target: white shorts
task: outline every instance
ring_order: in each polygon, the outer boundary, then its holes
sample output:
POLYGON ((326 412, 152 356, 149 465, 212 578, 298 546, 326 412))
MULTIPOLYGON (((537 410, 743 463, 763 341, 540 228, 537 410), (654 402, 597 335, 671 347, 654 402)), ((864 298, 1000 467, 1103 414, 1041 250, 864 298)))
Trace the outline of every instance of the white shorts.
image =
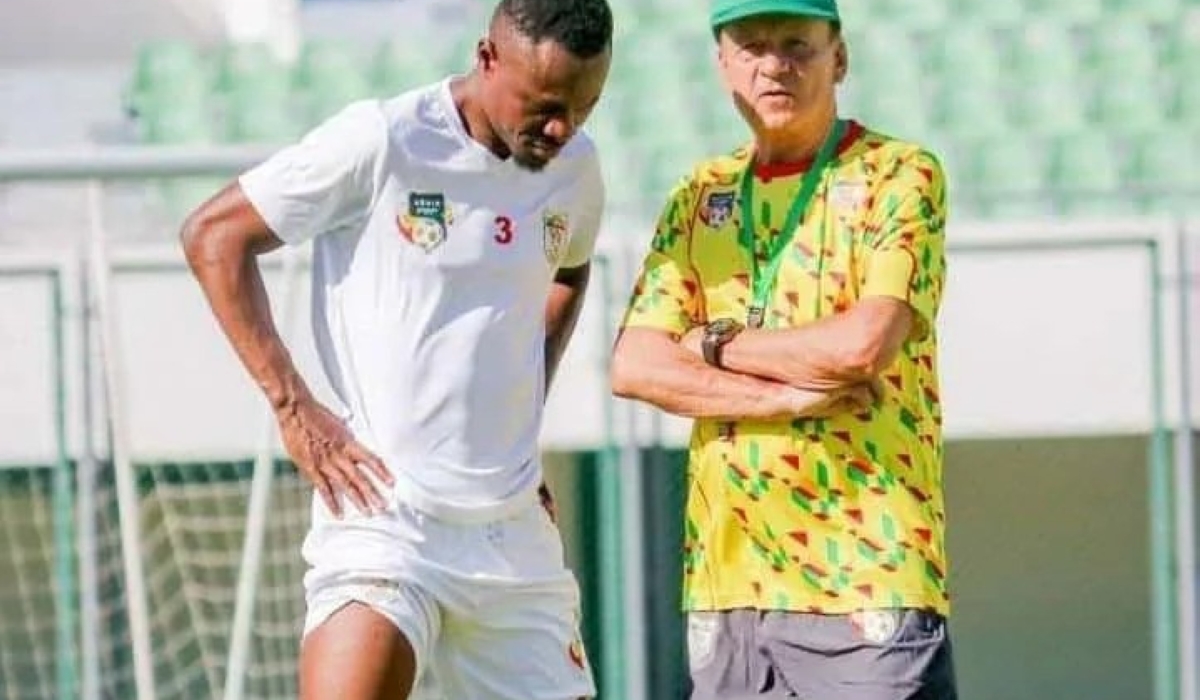
MULTIPOLYGON (((309 567, 304 580, 308 608, 304 631, 306 635, 351 601, 367 605, 393 623, 413 646, 417 661, 417 683, 411 698, 423 700, 568 700, 595 696, 593 679, 579 633, 579 590, 574 576, 565 564, 560 533, 546 510, 535 502, 512 517, 480 524, 460 524, 437 520, 404 504, 394 505, 381 515, 364 516, 351 506, 341 520, 330 519, 327 512, 316 513, 302 550, 309 567)), ((313 509, 325 510, 319 498, 313 509)))

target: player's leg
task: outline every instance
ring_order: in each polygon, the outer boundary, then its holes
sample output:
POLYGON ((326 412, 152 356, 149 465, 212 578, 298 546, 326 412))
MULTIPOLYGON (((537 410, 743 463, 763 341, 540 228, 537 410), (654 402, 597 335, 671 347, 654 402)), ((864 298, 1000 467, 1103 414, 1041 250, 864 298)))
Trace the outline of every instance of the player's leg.
POLYGON ((319 501, 314 506, 313 524, 303 546, 303 554, 310 567, 305 577, 307 611, 300 658, 300 688, 302 700, 341 698, 348 700, 404 700, 417 697, 412 688, 422 688, 429 652, 438 635, 440 617, 435 598, 422 583, 423 557, 420 546, 426 538, 421 525, 407 509, 394 507, 376 515, 351 511, 339 519, 332 518, 319 501))
POLYGON ((760 642, 769 654, 775 670, 799 698, 816 698, 832 700, 958 700, 951 648, 945 620, 936 613, 907 609, 865 611, 851 615, 818 615, 776 612, 765 613, 758 631, 760 642))
POLYGON ((472 551, 474 575, 459 577, 457 595, 443 601, 440 635, 435 653, 434 671, 445 697, 478 700, 573 700, 595 696, 594 681, 579 632, 580 600, 577 582, 565 564, 560 533, 539 505, 532 505, 526 512, 506 520, 475 527, 475 534, 463 541, 472 551))
POLYGON ((407 700, 414 683, 417 665, 413 646, 393 622, 363 603, 350 602, 305 637, 301 646, 299 683, 301 700, 329 700, 335 698, 350 700, 407 700))

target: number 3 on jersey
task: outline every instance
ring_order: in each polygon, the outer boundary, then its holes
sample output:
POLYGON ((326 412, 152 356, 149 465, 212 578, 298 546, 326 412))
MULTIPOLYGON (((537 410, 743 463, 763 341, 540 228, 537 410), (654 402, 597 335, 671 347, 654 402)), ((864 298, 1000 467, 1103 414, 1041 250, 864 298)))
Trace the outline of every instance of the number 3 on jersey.
POLYGON ((512 242, 514 237, 513 224, 512 220, 508 216, 500 215, 495 217, 494 222, 496 232, 494 236, 494 240, 501 245, 506 245, 512 242))

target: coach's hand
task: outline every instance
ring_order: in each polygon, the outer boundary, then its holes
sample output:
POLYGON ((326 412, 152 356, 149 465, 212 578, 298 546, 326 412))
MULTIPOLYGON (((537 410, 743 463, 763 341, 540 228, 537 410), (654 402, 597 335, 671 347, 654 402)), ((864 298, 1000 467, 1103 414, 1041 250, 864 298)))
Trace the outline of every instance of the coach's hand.
POLYGON ((790 414, 797 417, 829 417, 840 414, 860 412, 872 406, 878 398, 877 388, 873 382, 853 385, 842 389, 827 391, 816 391, 800 389, 784 385, 782 391, 790 414))
POLYGON ((331 512, 338 518, 343 512, 339 496, 345 494, 363 514, 385 510, 388 502, 369 477, 368 472, 389 486, 394 481, 381 459, 357 442, 343 421, 313 398, 305 398, 278 409, 277 416, 283 443, 298 468, 313 485, 331 512))

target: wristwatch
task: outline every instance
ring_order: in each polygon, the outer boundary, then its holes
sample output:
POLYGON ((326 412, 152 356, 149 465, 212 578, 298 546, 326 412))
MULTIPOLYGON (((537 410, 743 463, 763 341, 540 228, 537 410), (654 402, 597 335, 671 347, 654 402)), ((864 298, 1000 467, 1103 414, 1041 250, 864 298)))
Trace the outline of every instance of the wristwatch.
POLYGON ((708 364, 718 368, 722 367, 721 360, 721 349, 742 331, 744 327, 740 322, 732 318, 721 318, 708 323, 705 328, 701 345, 704 359, 708 364))

